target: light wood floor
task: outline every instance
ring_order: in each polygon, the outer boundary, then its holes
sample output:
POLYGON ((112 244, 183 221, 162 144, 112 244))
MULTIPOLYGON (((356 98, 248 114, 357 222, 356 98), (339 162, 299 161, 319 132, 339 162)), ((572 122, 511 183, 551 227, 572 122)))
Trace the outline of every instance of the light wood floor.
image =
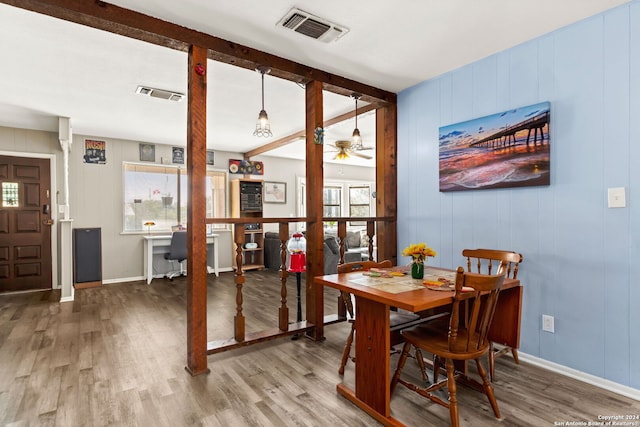
MULTIPOLYGON (((58 303, 59 294, 55 291, 0 296, 0 425, 116 426, 376 426, 376 422, 336 393, 335 386, 342 379, 337 373, 341 352, 349 327, 346 323, 327 326, 326 341, 318 343, 305 339, 294 341, 286 338, 208 357, 211 374, 193 377, 186 372, 185 279, 157 280, 148 285, 141 282, 105 285, 101 287, 76 291, 76 300, 71 303, 58 303)), ((597 421, 599 415, 640 414, 640 403, 525 364, 516 365, 510 357, 498 358, 495 391, 504 419, 499 421, 495 419, 484 395, 463 386, 458 387, 461 423, 466 426, 553 426, 554 422, 597 421)), ((280 296, 277 272, 249 272, 244 294, 244 313, 247 319, 247 332, 275 327, 280 296)), ((232 337, 232 319, 235 312, 235 287, 232 273, 223 273, 219 279, 211 278, 208 289, 208 320, 209 340, 232 337)), ((392 412, 395 417, 411 426, 448 426, 448 411, 400 386, 392 400, 392 412)), ((289 284, 288 303, 293 321, 295 317, 295 281, 293 277, 289 284)), ((335 292, 326 290, 327 311, 335 312, 335 292)), ((353 365, 349 363, 343 381, 353 384, 353 365)), ((418 375, 413 363, 408 362, 407 374, 418 375)))

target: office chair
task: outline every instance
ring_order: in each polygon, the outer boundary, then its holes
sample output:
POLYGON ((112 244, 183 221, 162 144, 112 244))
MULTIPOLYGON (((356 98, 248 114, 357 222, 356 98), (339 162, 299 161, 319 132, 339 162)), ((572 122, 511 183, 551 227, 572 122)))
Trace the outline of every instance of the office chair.
POLYGON ((176 271, 175 270, 167 273, 165 277, 171 280, 177 276, 185 276, 187 273, 183 266, 183 262, 187 259, 187 231, 175 231, 172 234, 169 253, 164 254, 164 259, 172 261, 178 261, 180 269, 176 271))

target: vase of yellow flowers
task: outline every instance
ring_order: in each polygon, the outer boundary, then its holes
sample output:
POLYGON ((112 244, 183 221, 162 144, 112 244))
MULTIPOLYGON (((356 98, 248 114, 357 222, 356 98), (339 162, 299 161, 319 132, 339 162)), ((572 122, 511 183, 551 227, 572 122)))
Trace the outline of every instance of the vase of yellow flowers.
POLYGON ((412 278, 417 279, 422 279, 424 276, 424 266, 427 257, 436 257, 436 252, 432 248, 428 247, 423 243, 416 244, 412 244, 405 248, 402 252, 402 256, 409 256, 412 258, 411 265, 411 272, 412 278))

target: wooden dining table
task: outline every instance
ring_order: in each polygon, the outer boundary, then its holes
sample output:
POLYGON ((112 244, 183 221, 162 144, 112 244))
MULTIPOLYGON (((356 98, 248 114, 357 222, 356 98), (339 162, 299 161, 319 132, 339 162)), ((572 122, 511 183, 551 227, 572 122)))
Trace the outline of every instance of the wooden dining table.
MULTIPOLYGON (((353 294, 356 300, 355 337, 355 390, 340 382, 337 387, 338 392, 384 425, 391 426, 404 426, 402 422, 391 416, 390 403, 390 353, 389 314, 390 306, 416 313, 426 310, 444 307, 452 304, 454 291, 431 290, 423 284, 423 280, 436 280, 440 278, 455 279, 455 271, 431 267, 425 267, 425 279, 412 279, 410 275, 386 277, 371 277, 359 272, 318 276, 314 277, 315 285, 321 287, 326 286, 353 294)), ((499 335, 497 342, 507 344, 517 349, 519 345, 520 318, 522 295, 522 287, 519 280, 505 279, 494 318, 494 324, 499 323, 495 333, 499 335)))

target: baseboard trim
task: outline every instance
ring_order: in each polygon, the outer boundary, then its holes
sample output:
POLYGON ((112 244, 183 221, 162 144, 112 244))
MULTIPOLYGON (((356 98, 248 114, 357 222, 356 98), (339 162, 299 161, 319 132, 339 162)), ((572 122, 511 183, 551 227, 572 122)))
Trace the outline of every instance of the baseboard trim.
MULTIPOLYGON (((138 276, 134 277, 122 278, 110 279, 106 279, 101 282, 104 284, 111 284, 128 282, 139 281, 143 281, 147 279, 143 276, 138 276)), ((235 270, 231 267, 226 267, 222 268, 219 268, 219 272, 230 272, 235 270)), ((164 277, 164 275, 158 275, 153 278, 160 278, 164 277)))
POLYGON ((144 281, 146 277, 142 276, 136 276, 138 277, 121 278, 111 279, 107 279, 103 280, 103 284, 111 284, 127 282, 140 281, 144 281))
POLYGON ((598 387, 635 400, 640 401, 640 390, 627 386, 590 374, 536 357, 519 351, 518 354, 520 360, 531 364, 566 376, 598 387))

